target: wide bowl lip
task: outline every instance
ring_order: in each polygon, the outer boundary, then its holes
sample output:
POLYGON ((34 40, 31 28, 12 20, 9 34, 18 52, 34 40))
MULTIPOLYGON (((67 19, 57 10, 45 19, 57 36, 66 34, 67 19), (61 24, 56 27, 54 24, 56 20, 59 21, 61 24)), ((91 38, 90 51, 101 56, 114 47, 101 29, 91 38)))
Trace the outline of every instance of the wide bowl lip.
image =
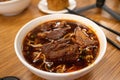
POLYGON ((19 51, 18 53, 17 44, 17 40, 19 39, 19 35, 22 31, 24 28, 29 26, 30 23, 31 25, 31 23, 36 21, 47 16, 47 17, 52 16, 58 16, 62 15, 69 16, 67 15, 72 16, 76 16, 78 15, 68 14, 50 14, 52 15, 47 15, 36 18, 30 21, 23 26, 18 32, 15 38, 14 45, 15 50, 16 54, 19 59, 25 66, 31 70, 32 70, 38 73, 45 73, 43 74, 54 76, 52 75, 57 76, 62 76, 60 77, 65 76, 75 74, 81 73, 87 70, 88 70, 94 66, 98 63, 100 62, 104 55, 107 47, 107 43, 105 35, 103 31, 99 28, 97 24, 96 24, 90 20, 85 18, 86 17, 78 16, 79 17, 80 17, 90 22, 95 25, 96 25, 96 27, 100 30, 101 34, 103 37, 102 38, 104 39, 104 43, 105 44, 101 45, 105 47, 102 49, 101 56, 100 55, 98 60, 98 56, 96 59, 92 64, 84 68, 73 72, 63 73, 54 73, 48 72, 41 70, 38 69, 29 64, 27 61, 22 59, 22 56, 21 58, 19 51))

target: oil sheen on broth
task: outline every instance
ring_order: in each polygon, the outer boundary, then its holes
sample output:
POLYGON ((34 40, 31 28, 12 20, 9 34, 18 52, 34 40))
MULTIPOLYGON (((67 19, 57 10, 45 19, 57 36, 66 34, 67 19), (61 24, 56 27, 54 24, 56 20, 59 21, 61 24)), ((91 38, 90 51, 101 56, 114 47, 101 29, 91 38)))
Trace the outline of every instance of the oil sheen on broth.
POLYGON ((48 72, 63 73, 70 72, 74 71, 79 70, 93 63, 97 56, 99 51, 99 42, 97 37, 95 33, 90 29, 84 25, 78 22, 71 20, 54 20, 52 21, 44 22, 29 32, 24 39, 23 44, 23 54, 27 62, 33 66, 41 70, 48 71, 48 72))

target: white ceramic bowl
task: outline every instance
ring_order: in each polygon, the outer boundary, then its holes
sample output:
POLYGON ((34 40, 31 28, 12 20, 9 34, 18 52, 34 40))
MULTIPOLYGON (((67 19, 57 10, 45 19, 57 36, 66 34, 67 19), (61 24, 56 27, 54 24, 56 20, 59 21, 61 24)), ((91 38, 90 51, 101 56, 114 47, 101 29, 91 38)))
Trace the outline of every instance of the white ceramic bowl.
POLYGON ((15 50, 18 57, 23 64, 31 71, 35 74, 43 78, 50 80, 72 80, 80 77, 81 76, 82 76, 87 73, 91 70, 92 70, 95 65, 98 64, 104 55, 106 50, 106 38, 103 32, 98 26, 99 25, 97 25, 91 21, 83 17, 75 15, 69 14, 55 14, 53 15, 48 15, 40 17, 37 18, 29 22, 20 29, 16 36, 14 44, 15 50), (100 44, 100 49, 99 54, 95 61, 95 62, 88 66, 80 70, 72 72, 66 73, 52 73, 40 70, 32 66, 27 62, 26 61, 24 58, 23 54, 22 53, 22 43, 24 38, 26 34, 38 25, 44 22, 52 20, 56 20, 58 19, 63 19, 74 20, 86 25, 92 29, 93 30, 94 30, 99 40, 100 44))
POLYGON ((31 0, 12 0, 8 1, 0 2, 0 14, 8 16, 11 16, 16 15, 20 13, 26 8, 27 8, 30 3, 31 0))

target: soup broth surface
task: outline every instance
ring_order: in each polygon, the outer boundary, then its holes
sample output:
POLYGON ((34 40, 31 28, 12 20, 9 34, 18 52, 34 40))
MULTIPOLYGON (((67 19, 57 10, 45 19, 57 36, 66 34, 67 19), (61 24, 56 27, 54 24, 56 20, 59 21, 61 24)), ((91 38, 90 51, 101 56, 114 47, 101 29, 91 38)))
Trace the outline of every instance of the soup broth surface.
POLYGON ((51 21, 45 22, 39 25, 28 33, 27 34, 23 41, 23 54, 27 62, 33 66, 41 70, 58 73, 70 72, 74 71, 79 70, 87 66, 88 66, 94 62, 98 54, 99 50, 99 42, 97 37, 94 31, 91 30, 91 29, 84 25, 79 22, 71 20, 55 20, 51 21))

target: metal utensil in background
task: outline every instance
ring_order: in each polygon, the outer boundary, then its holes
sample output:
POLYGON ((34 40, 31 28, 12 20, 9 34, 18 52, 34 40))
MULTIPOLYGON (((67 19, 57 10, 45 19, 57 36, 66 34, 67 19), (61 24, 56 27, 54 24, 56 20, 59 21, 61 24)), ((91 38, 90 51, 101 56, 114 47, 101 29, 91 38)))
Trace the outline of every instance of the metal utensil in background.
POLYGON ((74 11, 80 13, 86 11, 90 9, 97 8, 103 9, 104 10, 111 15, 111 16, 120 21, 120 15, 119 14, 115 12, 111 9, 105 4, 105 0, 96 0, 96 3, 88 6, 77 9, 74 11))

